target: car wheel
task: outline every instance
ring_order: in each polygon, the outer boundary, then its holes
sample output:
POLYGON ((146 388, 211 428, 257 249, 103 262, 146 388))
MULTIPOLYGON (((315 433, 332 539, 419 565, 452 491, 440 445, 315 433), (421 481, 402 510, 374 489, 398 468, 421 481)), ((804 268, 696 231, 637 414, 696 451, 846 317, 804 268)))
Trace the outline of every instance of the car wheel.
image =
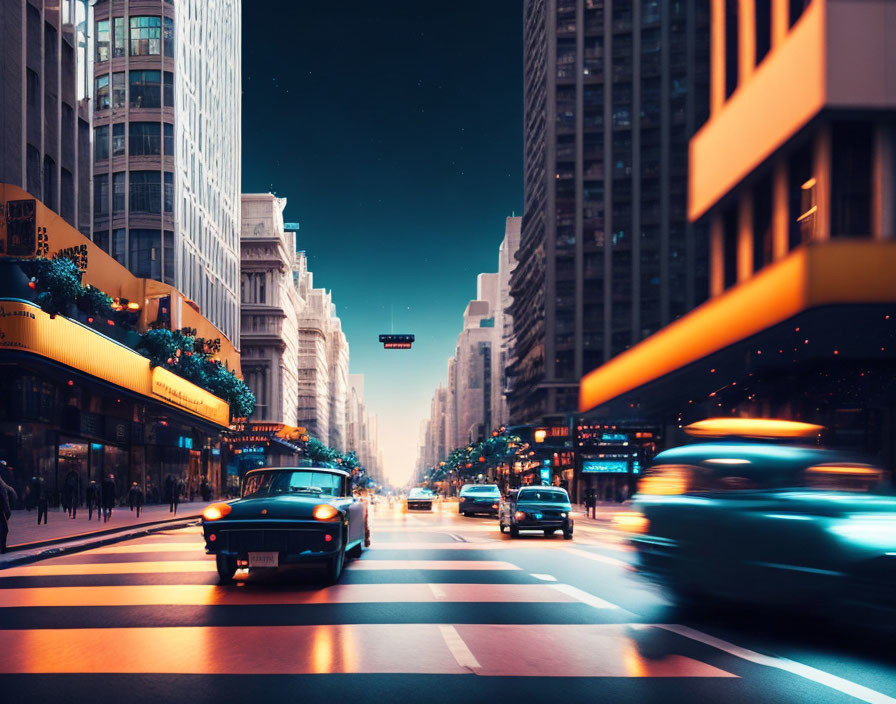
POLYGON ((339 579, 344 565, 345 555, 345 550, 343 546, 328 562, 326 568, 326 583, 329 585, 335 584, 339 579))
POLYGON ((347 557, 353 558, 357 558, 361 557, 363 550, 363 544, 359 543, 351 549, 346 553, 347 557))
POLYGON ((506 532, 506 528, 503 523, 499 519, 499 529, 500 533, 504 534, 506 532))
POLYGON ((572 529, 567 529, 569 530, 564 530, 563 534, 563 538, 566 540, 572 540, 573 538, 573 533, 572 529))
POLYGON ((226 555, 218 554, 216 556, 216 565, 219 578, 219 584, 228 584, 232 583, 237 567, 235 559, 226 555))
POLYGON ((510 526, 510 534, 511 538, 518 538, 520 534, 519 529, 518 527, 514 526, 510 526))

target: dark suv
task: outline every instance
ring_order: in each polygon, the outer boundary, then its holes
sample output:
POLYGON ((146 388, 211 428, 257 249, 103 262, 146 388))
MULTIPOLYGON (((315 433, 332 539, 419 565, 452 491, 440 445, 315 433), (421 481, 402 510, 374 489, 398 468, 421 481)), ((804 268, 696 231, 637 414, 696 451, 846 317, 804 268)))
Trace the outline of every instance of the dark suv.
POLYGON ((519 537, 520 530, 542 530, 545 536, 549 536, 562 529, 564 539, 573 539, 573 523, 570 500, 566 491, 560 487, 534 486, 525 487, 510 493, 505 501, 500 505, 499 516, 499 528, 502 533, 508 529, 512 538, 519 537))
POLYGON ((459 494, 459 513, 468 516, 479 513, 497 516, 502 497, 499 489, 496 485, 476 484, 468 484, 463 486, 459 494))

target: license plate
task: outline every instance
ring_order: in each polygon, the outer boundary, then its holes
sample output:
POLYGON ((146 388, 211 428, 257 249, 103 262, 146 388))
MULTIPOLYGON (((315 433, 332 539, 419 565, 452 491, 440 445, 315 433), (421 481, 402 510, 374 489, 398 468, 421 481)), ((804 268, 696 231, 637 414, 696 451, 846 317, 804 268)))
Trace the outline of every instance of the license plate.
POLYGON ((279 552, 249 552, 249 567, 278 567, 279 561, 279 552))

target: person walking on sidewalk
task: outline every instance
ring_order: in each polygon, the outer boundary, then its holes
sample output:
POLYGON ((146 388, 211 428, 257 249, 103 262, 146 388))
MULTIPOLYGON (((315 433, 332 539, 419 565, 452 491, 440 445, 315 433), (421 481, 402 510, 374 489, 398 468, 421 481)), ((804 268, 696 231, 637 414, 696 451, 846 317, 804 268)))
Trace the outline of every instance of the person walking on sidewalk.
POLYGON ((203 476, 201 481, 200 488, 200 493, 201 497, 204 502, 210 502, 212 498, 212 492, 211 487, 206 476, 203 476))
POLYGON ((586 517, 592 518, 596 518, 596 503, 597 497, 594 488, 590 487, 585 491, 585 497, 586 517))
POLYGON ((86 500, 88 511, 88 520, 92 520, 92 516, 95 510, 96 512, 98 520, 101 520, 101 496, 100 489, 95 480, 91 480, 86 490, 86 500))
POLYGON ((7 539, 9 531, 9 520, 11 516, 11 510, 17 498, 16 493, 12 487, 0 479, 0 554, 6 553, 7 549, 7 539))
POLYGON ((110 473, 107 478, 103 480, 101 490, 103 513, 103 522, 108 522, 111 518, 111 514, 115 503, 116 493, 116 485, 114 475, 110 473))
POLYGON ((34 476, 31 480, 31 490, 32 500, 37 507, 38 512, 37 517, 37 522, 39 526, 43 517, 43 524, 47 523, 49 499, 45 484, 43 477, 34 476))
POLYGON ((164 484, 164 501, 169 504, 169 512, 175 512, 175 500, 174 495, 176 487, 176 482, 172 474, 167 474, 164 484))
POLYGON ((128 493, 128 499, 131 512, 136 508, 136 517, 139 519, 144 502, 144 493, 137 482, 133 482, 128 493))
POLYGON ((75 519, 78 505, 80 502, 80 491, 81 485, 80 474, 76 467, 72 467, 67 473, 64 480, 64 484, 65 504, 70 518, 75 519))
POLYGON ((169 511, 176 515, 179 502, 181 498, 181 495, 185 488, 185 485, 183 481, 172 477, 172 487, 170 499, 169 511))

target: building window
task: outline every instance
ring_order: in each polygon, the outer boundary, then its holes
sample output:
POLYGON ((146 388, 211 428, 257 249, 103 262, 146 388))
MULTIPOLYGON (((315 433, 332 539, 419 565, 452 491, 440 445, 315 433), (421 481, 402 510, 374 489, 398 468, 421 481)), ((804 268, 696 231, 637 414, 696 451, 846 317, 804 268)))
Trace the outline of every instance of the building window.
POLYGON ((831 236, 850 237, 869 237, 871 232, 872 157, 873 137, 871 123, 850 122, 834 124, 832 132, 831 230, 831 236))
POLYGON ((93 236, 93 242, 99 247, 108 253, 109 251, 109 234, 108 230, 102 230, 100 231, 94 231, 93 236))
POLYGON ((97 111, 109 109, 110 105, 110 79, 109 74, 105 74, 96 78, 96 88, 95 93, 96 106, 97 111))
POLYGON ((161 16, 136 16, 130 18, 130 56, 138 56, 161 55, 161 16))
POLYGON ((738 212, 736 204, 732 204, 723 212, 723 259, 724 289, 729 288, 737 283, 738 227, 738 212))
POLYGON ((756 65, 760 64, 770 50, 771 36, 771 0, 755 0, 755 55, 756 65))
POLYGON ((788 169, 789 177, 788 185, 790 222, 789 233, 789 249, 793 249, 803 243, 813 239, 815 232, 815 226, 817 215, 817 203, 816 199, 817 189, 812 167, 812 143, 807 143, 795 152, 790 160, 788 169))
POLYGON ((173 129, 173 125, 169 123, 163 123, 164 133, 164 141, 163 150, 165 155, 173 155, 174 149, 173 129))
POLYGON ((96 61, 99 62, 107 61, 110 57, 110 20, 100 20, 96 22, 96 61))
POLYGON ((163 247, 164 245, 163 278, 163 282, 174 285, 174 236, 173 231, 164 231, 164 236, 163 247))
POLYGON ((131 122, 129 126, 129 154, 133 156, 161 155, 161 124, 158 122, 131 122))
POLYGON ((139 277, 161 280, 161 234, 160 230, 144 229, 131 229, 129 235, 129 268, 133 274, 139 277))
POLYGON ((95 161, 105 160, 109 158, 109 125, 94 128, 96 129, 94 138, 95 152, 94 157, 95 161))
POLYGON ((125 56, 127 39, 126 35, 125 22, 123 17, 115 17, 113 21, 112 46, 112 54, 113 58, 125 56))
POLYGON ((165 16, 164 21, 164 55, 167 57, 174 57, 174 32, 173 19, 165 16))
POLYGON ((753 192, 753 211, 752 215, 753 235, 753 268, 756 272, 773 261, 772 199, 772 184, 771 177, 767 176, 758 182, 753 192))
POLYGON ((731 96, 737 87, 738 80, 739 46, 738 42, 739 36, 738 0, 726 0, 725 5, 725 93, 726 99, 731 96))
POLYGON ((120 156, 125 154, 125 123, 117 123, 112 126, 112 156, 120 156))
POLYGON ((171 172, 164 172, 164 197, 163 210, 167 213, 173 212, 174 188, 174 174, 171 172))
POLYGON ((126 104, 126 77, 125 72, 116 72, 112 74, 112 84, 111 103, 113 108, 124 108, 126 104))
POLYGON ((132 70, 129 77, 130 91, 130 108, 161 108, 161 71, 155 70, 132 70))
POLYGON ((129 192, 130 196, 129 208, 130 212, 161 213, 162 198, 161 189, 161 171, 131 171, 129 192))
POLYGON ((127 265, 126 253, 127 239, 127 232, 125 228, 120 228, 113 230, 111 244, 112 249, 110 253, 117 261, 123 265, 127 265))
POLYGON ((173 73, 165 70, 164 75, 164 107, 174 107, 173 75, 173 73))
POLYGON ((49 155, 45 155, 43 165, 43 201, 50 209, 58 211, 57 196, 57 184, 56 163, 49 155))
POLYGON ((806 8, 810 4, 811 0, 790 0, 789 5, 790 12, 789 13, 790 26, 792 27, 798 20, 806 8))
POLYGON ((112 206, 113 214, 117 215, 125 212, 126 178, 126 172, 117 172, 113 174, 112 201, 112 206))
POLYGON ((94 216, 108 216, 109 212, 109 174, 97 174, 94 178, 94 216))

